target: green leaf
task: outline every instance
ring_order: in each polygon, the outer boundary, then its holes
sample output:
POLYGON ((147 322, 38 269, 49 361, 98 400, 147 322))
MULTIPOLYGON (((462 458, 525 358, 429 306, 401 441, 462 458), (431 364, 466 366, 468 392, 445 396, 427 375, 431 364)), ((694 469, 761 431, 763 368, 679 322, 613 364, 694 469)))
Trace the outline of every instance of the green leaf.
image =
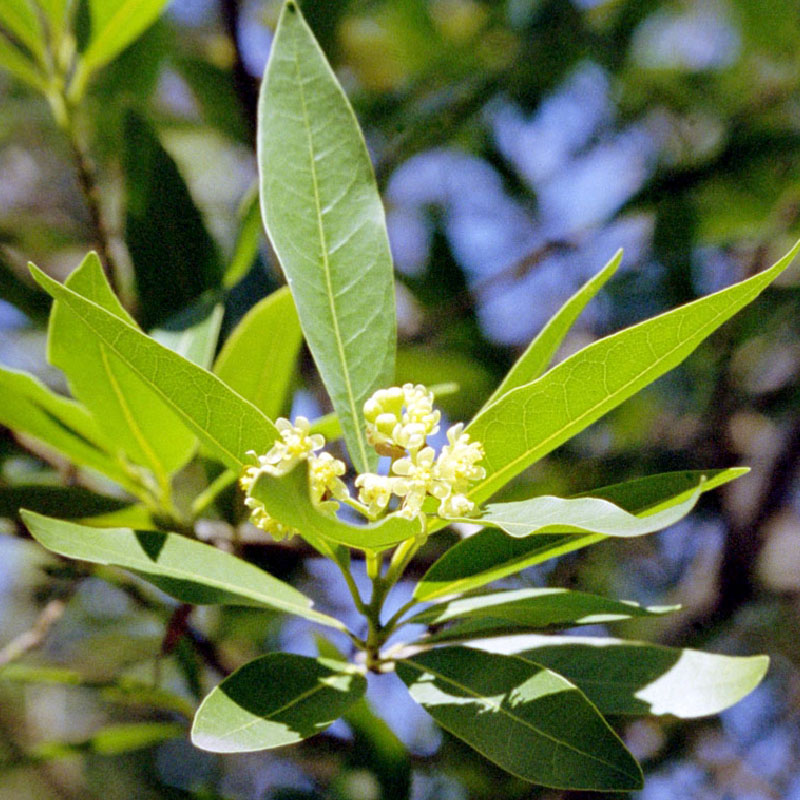
POLYGON ((800 249, 799 240, 789 253, 772 267, 749 279, 598 341, 570 357, 535 381, 510 391, 476 416, 467 429, 472 438, 484 444, 486 478, 473 488, 469 497, 481 503, 515 476, 681 362, 706 338, 723 323, 755 298, 788 267, 800 249))
POLYGON ((35 279, 54 299, 61 300, 73 310, 100 341, 151 388, 223 463, 239 471, 248 460, 246 454, 250 449, 266 454, 279 434, 270 420, 216 377, 159 344, 136 328, 56 281, 31 264, 30 269, 35 279))
POLYGON ((275 653, 253 660, 222 681, 204 700, 197 712, 191 733, 192 741, 199 748, 213 752, 228 753, 264 750, 296 742, 324 731, 352 705, 365 694, 367 684, 364 676, 340 661, 310 658, 293 654, 275 653))
POLYGON ((643 607, 633 602, 612 600, 606 598, 561 588, 535 588, 531 589, 511 590, 450 601, 432 606, 412 616, 407 622, 437 625, 462 618, 479 619, 490 619, 494 621, 533 629, 554 625, 561 627, 612 622, 638 617, 659 616, 676 610, 678 606, 665 606, 643 607))
POLYGON ((302 463, 288 474, 278 478, 262 473, 257 479, 249 494, 263 504, 269 515, 283 524, 296 529, 313 545, 322 540, 335 544, 378 552, 420 535, 422 528, 420 519, 409 520, 398 517, 388 517, 379 522, 362 525, 349 524, 319 511, 309 499, 307 468, 302 463))
MULTIPOLYGON (((579 535, 571 534, 541 534, 531 539, 515 539, 496 529, 486 529, 450 548, 429 570, 417 586, 414 593, 415 600, 425 601, 474 589, 508 576, 523 569, 606 539, 602 534, 579 535)), ((697 492, 703 493, 735 479, 749 471, 742 467, 722 470, 688 471, 665 473, 593 490, 590 494, 613 502, 627 511, 643 518, 650 514, 661 512, 687 500, 697 492)))
POLYGON ((351 107, 295 2, 285 2, 278 24, 262 86, 259 107, 258 155, 262 209, 265 225, 293 293, 305 336, 341 423, 350 455, 359 473, 374 468, 378 457, 366 442, 362 410, 364 402, 375 389, 390 385, 394 376, 396 324, 392 265, 383 211, 366 147, 351 107))
POLYGON ((0 486, 0 517, 10 519, 19 520, 19 508, 30 509, 42 514, 56 514, 67 519, 83 519, 122 510, 130 507, 132 501, 98 494, 84 487, 76 486, 25 485, 21 486, 0 486))
POLYGON ((291 294, 287 288, 282 288, 260 301, 247 313, 227 340, 214 365, 214 372, 233 389, 272 419, 276 418, 285 407, 302 339, 302 334, 291 294))
POLYGON ((165 320, 179 312, 205 292, 219 288, 222 280, 222 266, 215 242, 207 231, 201 215, 175 162, 164 148, 154 130, 141 116, 131 111, 125 116, 123 163, 125 174, 127 204, 126 208, 125 239, 132 258, 140 304, 140 318, 145 329, 162 324, 165 320))
POLYGON ((43 11, 49 24, 51 32, 51 46, 54 51, 57 48, 64 30, 71 4, 70 0, 38 0, 38 5, 43 11))
POLYGON ((115 756, 154 746, 169 739, 182 738, 185 734, 185 725, 180 723, 147 721, 131 723, 119 723, 108 725, 87 738, 76 742, 44 742, 35 746, 32 753, 36 758, 48 760, 73 756, 79 754, 92 753, 105 756, 115 756))
POLYGON ((35 378, 25 373, 0 368, 0 423, 18 432, 29 435, 46 445, 62 453, 77 465, 92 468, 106 475, 124 487, 133 490, 138 488, 111 450, 112 446, 85 408, 74 401, 53 393, 35 378))
POLYGON ((91 33, 88 45, 81 58, 81 70, 85 72, 93 71, 110 61, 143 33, 156 20, 167 3, 167 0, 89 0, 91 23, 91 33))
POLYGON ((40 71, 38 66, 32 61, 18 48, 0 33, 0 68, 4 68, 16 78, 42 92, 46 92, 47 88, 46 80, 40 71))
POLYGON ((130 528, 96 528, 51 518, 25 510, 20 515, 35 539, 46 548, 63 556, 93 563, 123 567, 141 576, 180 601, 195 604, 219 604, 264 607, 299 616, 344 631, 344 625, 338 620, 312 610, 312 601, 292 587, 276 579, 264 571, 221 550, 174 533, 134 530, 130 528))
POLYGON ((591 703, 568 681, 545 668, 512 656, 497 655, 461 647, 446 647, 419 654, 396 662, 397 675, 408 685, 411 694, 441 726, 464 741, 504 769, 526 780, 552 788, 595 790, 633 790, 642 787, 642 774, 637 762, 591 703))
POLYGON ((560 674, 576 685, 605 714, 629 714, 670 715, 682 718, 695 718, 717 714, 741 700, 759 684, 767 671, 769 660, 767 656, 735 657, 712 654, 690 649, 669 648, 640 642, 590 637, 521 636, 506 640, 487 641, 474 646, 493 651, 495 647, 529 661, 540 664, 560 674))
POLYGON ((484 409, 511 390, 531 382, 539 377, 544 372, 569 331, 586 306, 616 272, 621 262, 622 250, 618 250, 602 270, 583 285, 548 322, 509 371, 500 385, 492 394, 485 404, 484 409))
POLYGON ((258 253, 260 240, 262 235, 262 225, 258 189, 256 184, 252 192, 248 193, 243 200, 239 211, 240 219, 240 226, 233 254, 223 276, 223 286, 227 289, 233 288, 251 269, 258 253))
POLYGON ((213 361, 225 308, 222 303, 213 304, 201 298, 201 300, 182 313, 172 318, 162 327, 150 333, 154 339, 193 363, 205 369, 209 369, 213 361))
MULTIPOLYGON (((196 439, 170 407, 108 346, 98 338, 77 312, 67 303, 57 300, 51 312, 48 334, 48 357, 51 363, 65 373, 72 394, 85 405, 109 439, 134 462, 151 470, 164 487, 168 481, 168 475, 185 464, 196 446, 196 439)), ((91 252, 66 280, 66 286, 86 299, 95 303, 117 318, 129 329, 136 324, 123 308, 108 283, 97 255, 91 252)))
POLYGON ((4 0, 0 5, 0 25, 6 28, 17 40, 28 48, 40 61, 44 61, 45 48, 42 28, 34 8, 29 0, 4 0))
POLYGON ((608 537, 632 537, 644 535, 670 526, 682 519, 694 508, 700 493, 699 488, 684 501, 654 514, 641 518, 603 499, 592 497, 564 499, 551 496, 542 496, 516 502, 489 504, 479 518, 463 520, 499 528, 514 538, 521 538, 540 533, 598 533, 608 537))

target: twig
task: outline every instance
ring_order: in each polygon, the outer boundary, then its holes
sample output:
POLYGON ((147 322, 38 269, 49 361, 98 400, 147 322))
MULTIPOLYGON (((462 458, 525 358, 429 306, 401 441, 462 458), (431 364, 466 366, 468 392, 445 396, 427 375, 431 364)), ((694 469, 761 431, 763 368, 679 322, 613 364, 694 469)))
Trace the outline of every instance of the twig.
POLYGON ((47 603, 32 627, 9 642, 0 652, 0 666, 7 664, 18 659, 30 651, 40 646, 48 634, 50 629, 62 616, 66 607, 66 599, 55 599, 47 603))

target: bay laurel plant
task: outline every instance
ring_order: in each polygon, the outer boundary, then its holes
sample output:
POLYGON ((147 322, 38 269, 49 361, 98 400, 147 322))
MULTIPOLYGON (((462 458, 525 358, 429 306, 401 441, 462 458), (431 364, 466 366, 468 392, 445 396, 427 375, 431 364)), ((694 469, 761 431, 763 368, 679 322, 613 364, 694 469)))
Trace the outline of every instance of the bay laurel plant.
POLYGON ((191 328, 180 347, 163 334, 145 335, 113 294, 97 255, 90 253, 62 285, 31 264, 32 276, 54 299, 49 328, 49 360, 64 372, 75 400, 56 395, 26 373, 1 370, 0 421, 119 484, 136 502, 114 514, 69 522, 24 509, 20 516, 37 541, 60 556, 127 569, 184 603, 251 606, 298 616, 350 644, 352 659, 323 644, 319 658, 274 652, 247 662, 211 691, 196 711, 191 736, 196 747, 224 754, 290 745, 326 729, 365 695, 367 671, 401 682, 437 723, 510 773, 546 787, 628 791, 642 786, 641 769, 605 716, 652 714, 689 718, 718 713, 750 692, 766 674, 766 657, 731 657, 614 639, 553 636, 558 629, 670 613, 671 607, 650 607, 557 588, 495 589, 491 585, 524 569, 614 537, 635 537, 665 528, 689 514, 701 494, 744 475, 746 468, 663 473, 569 497, 537 496, 511 502, 489 501, 523 471, 679 363, 723 323, 755 298, 788 267, 800 244, 772 267, 733 286, 595 342, 550 369, 550 363, 575 318, 618 269, 619 252, 554 315, 474 418, 444 426, 432 386, 394 385, 396 328, 393 271, 383 212, 364 141, 352 109, 294 1, 283 7, 261 91, 257 139, 263 221, 289 285, 254 306, 213 361, 218 325, 191 328), (252 564, 195 538, 196 523, 231 484, 237 481, 241 508, 265 537, 299 537, 340 570, 362 623, 356 627, 315 609, 311 598, 252 564), (302 330, 335 412, 319 420, 274 418, 287 392, 302 330), (453 521, 476 523, 482 530, 449 548, 416 584, 411 600, 389 615, 385 602, 424 542, 453 521), (173 479, 194 458, 220 465, 190 509, 175 507, 173 479), (360 595, 353 570, 363 562, 372 587, 368 597, 360 595))

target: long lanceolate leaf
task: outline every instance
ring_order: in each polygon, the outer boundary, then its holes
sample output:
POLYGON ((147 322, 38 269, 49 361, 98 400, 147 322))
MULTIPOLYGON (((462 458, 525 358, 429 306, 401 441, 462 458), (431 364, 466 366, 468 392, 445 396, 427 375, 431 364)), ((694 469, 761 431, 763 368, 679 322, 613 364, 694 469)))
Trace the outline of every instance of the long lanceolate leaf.
POLYGON ((486 653, 462 647, 447 647, 433 650, 397 662, 396 673, 407 685, 411 694, 439 724, 506 770, 527 780, 553 788, 599 790, 632 790, 642 787, 642 775, 638 764, 596 709, 573 684, 553 672, 519 658, 486 653))
POLYGON ((55 299, 64 301, 80 318, 93 335, 145 382, 176 414, 188 428, 195 432, 204 444, 228 466, 238 471, 247 462, 247 451, 267 452, 279 434, 270 420, 216 377, 160 344, 123 320, 54 280, 34 266, 30 265, 34 279, 55 299))
POLYGON ((682 718, 695 718, 716 714, 733 705, 752 691, 764 677, 769 664, 767 656, 736 657, 712 654, 689 649, 671 648, 634 641, 591 637, 524 635, 485 640, 471 645, 487 651, 514 655, 546 667, 571 680, 605 714, 629 714, 670 715, 682 718))
POLYGON ((344 625, 336 619, 313 610, 311 600, 289 585, 278 580, 262 570, 228 553, 178 534, 155 531, 141 531, 128 528, 96 528, 46 517, 29 511, 21 511, 22 518, 35 539, 48 549, 64 556, 85 561, 122 567, 135 572, 177 599, 194 604, 220 604, 262 607, 296 615, 344 631, 344 625))
POLYGON ((605 284, 616 273, 621 261, 623 250, 619 250, 598 274, 594 276, 581 287, 548 322, 538 335, 533 339, 525 351, 509 371, 501 383, 485 404, 487 406, 494 402, 510 390, 531 382, 540 376, 547 368, 551 360, 579 315, 605 284))
POLYGON ((275 652, 249 662, 219 684, 204 700, 197 712, 192 730, 192 742, 204 750, 225 753, 258 751, 293 743, 322 732, 366 694, 366 678, 344 662, 275 652))
POLYGON ((486 476, 470 493, 472 499, 482 503, 515 476, 681 362, 706 338, 728 319, 750 302, 786 269, 800 250, 799 241, 787 255, 769 269, 747 280, 600 340, 567 359, 534 382, 510 391, 478 414, 467 429, 472 437, 484 444, 486 476))
MULTIPOLYGON (((414 590, 415 600, 426 601, 471 590, 508 576, 528 567, 607 539, 606 534, 541 533, 529 538, 512 538, 500 529, 488 528, 449 549, 430 569, 414 590)), ((689 471, 665 473, 593 490, 590 495, 609 501, 646 521, 649 516, 661 513, 689 501, 698 492, 703 493, 738 478, 749 470, 742 468, 732 468, 725 470, 689 471)))
POLYGON ((366 444, 362 411, 364 401, 377 387, 390 385, 394 374, 396 324, 392 267, 383 211, 363 138, 352 110, 328 63, 294 2, 287 2, 282 11, 262 87, 259 108, 258 158, 263 219, 294 296, 303 330, 341 423, 352 460, 360 473, 376 466, 377 455, 366 444))

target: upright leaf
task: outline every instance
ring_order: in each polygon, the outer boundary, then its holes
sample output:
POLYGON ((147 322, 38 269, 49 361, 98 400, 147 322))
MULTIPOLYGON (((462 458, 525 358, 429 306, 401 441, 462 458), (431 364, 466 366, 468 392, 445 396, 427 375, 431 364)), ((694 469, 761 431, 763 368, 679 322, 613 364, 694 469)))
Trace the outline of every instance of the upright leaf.
POLYGON ((467 428, 472 438, 484 444, 486 476, 470 493, 471 498, 481 503, 515 476, 681 362, 706 338, 724 322, 753 300, 788 267, 800 249, 800 240, 786 256, 769 269, 747 280, 600 340, 567 359, 534 382, 512 390, 477 415, 467 428))
POLYGON ((131 477, 113 452, 114 446, 106 437, 84 407, 74 401, 55 394, 33 377, 24 373, 0 368, 0 423, 18 432, 30 435, 42 443, 60 452, 76 464, 97 470, 126 488, 133 488, 131 477))
POLYGON ((312 601, 291 586, 226 552, 175 533, 135 530, 128 528, 97 528, 59 520, 24 510, 20 515, 35 539, 46 548, 63 556, 88 562, 122 567, 138 574, 172 596, 186 603, 236 605, 268 608, 299 616, 344 631, 344 625, 337 620, 312 609, 312 601))
MULTIPOLYGON (((29 0, 4 0, 0 5, 0 26, 4 27, 21 43, 31 51, 40 61, 44 62, 45 46, 42 28, 33 5, 29 0)), ((0 31, 0 39, 3 35, 0 31)))
POLYGON ((587 305, 616 272, 621 262, 622 250, 619 250, 598 274, 594 276, 581 287, 548 322, 509 371, 499 386, 492 394, 483 407, 490 405, 510 390, 531 382, 537 378, 544 372, 572 326, 587 305))
POLYGON ((201 440, 223 463, 237 471, 248 461, 247 452, 251 450, 266 454, 278 436, 278 432, 268 418, 213 375, 159 344, 136 328, 98 305, 59 283, 31 264, 30 269, 35 279, 54 299, 61 300, 77 314, 94 336, 150 387, 153 391, 201 440))
POLYGON ((595 708, 574 685, 553 672, 513 656, 496 655, 462 647, 445 647, 422 653, 396 663, 397 674, 407 685, 411 694, 440 725, 507 771, 527 780, 552 788, 594 790, 633 790, 642 787, 642 774, 637 762, 595 708))
POLYGON ((209 369, 213 361, 225 308, 222 303, 213 304, 209 301, 204 303, 205 297, 185 311, 168 320, 163 326, 153 331, 151 335, 157 341, 202 368, 209 369))
POLYGON ((574 625, 598 624, 640 617, 660 616, 675 610, 675 606, 644 607, 632 602, 613 600, 602 597, 561 588, 536 588, 532 589, 510 590, 449 601, 432 606, 412 616, 407 622, 437 625, 460 619, 490 619, 494 621, 533 629, 551 626, 568 627, 574 625))
POLYGON ((354 669, 339 661, 312 658, 284 653, 273 653, 249 662, 219 684, 204 700, 197 712, 191 733, 193 744, 202 749, 218 753, 248 752, 269 749, 296 742, 324 731, 366 693, 366 679, 354 669))
POLYGON ((302 339, 302 335, 293 300, 289 289, 283 288, 263 299, 247 313, 227 340, 214 365, 214 372, 233 389, 272 419, 276 418, 285 407, 302 339))
POLYGON ((140 303, 142 324, 147 330, 179 312, 205 292, 219 288, 222 278, 222 267, 216 245, 209 233, 174 160, 166 151, 151 126, 134 112, 129 112, 125 118, 123 160, 126 183, 126 209, 125 238, 132 258, 140 303))
POLYGON ((263 229, 257 185, 253 185, 253 190, 243 198, 239 211, 239 229, 233 253, 224 273, 223 286, 227 289, 233 288, 251 269, 257 256, 263 229))
POLYGON ((362 410, 364 401, 378 387, 391 385, 394 374, 396 324, 392 265, 383 211, 365 144, 352 109, 294 0, 287 1, 282 9, 262 87, 259 106, 258 154, 262 211, 265 225, 293 293, 303 330, 341 423, 352 460, 359 472, 374 468, 378 458, 366 443, 362 410))
MULTIPOLYGON (((51 363, 65 373, 72 394, 84 404, 110 440, 134 462, 151 470, 164 485, 169 474, 184 464, 194 450, 196 438, 156 392, 121 360, 112 348, 101 342, 68 303, 56 301, 51 312, 48 334, 48 356, 51 363)), ((91 252, 65 282, 67 287, 106 310, 132 329, 136 325, 109 287, 97 255, 91 252)))
POLYGON ((769 662, 767 656, 735 657, 706 653, 690 649, 671 648, 634 641, 589 637, 529 636, 475 642, 473 646, 490 651, 511 654, 546 667, 570 680, 605 714, 629 714, 670 715, 682 718, 695 718, 717 714, 734 704, 751 692, 765 675, 769 662))
MULTIPOLYGON (((602 534, 579 535, 566 533, 539 534, 531 539, 514 539, 499 529, 485 529, 451 548, 431 567, 415 589, 414 599, 425 601, 474 589, 513 574, 523 569, 601 541, 607 537, 602 534)), ((590 495, 612 501, 627 511, 645 519, 652 514, 662 512, 687 501, 697 492, 705 492, 746 474, 747 469, 734 468, 725 470, 689 471, 665 473, 593 490, 590 495)))
POLYGON ((90 0, 91 31, 88 45, 81 58, 81 71, 87 73, 95 70, 110 61, 143 33, 156 20, 167 3, 167 0, 90 0))
POLYGON ((0 68, 4 68, 15 77, 42 92, 47 91, 47 82, 39 67, 25 55, 22 51, 0 33, 0 68))

